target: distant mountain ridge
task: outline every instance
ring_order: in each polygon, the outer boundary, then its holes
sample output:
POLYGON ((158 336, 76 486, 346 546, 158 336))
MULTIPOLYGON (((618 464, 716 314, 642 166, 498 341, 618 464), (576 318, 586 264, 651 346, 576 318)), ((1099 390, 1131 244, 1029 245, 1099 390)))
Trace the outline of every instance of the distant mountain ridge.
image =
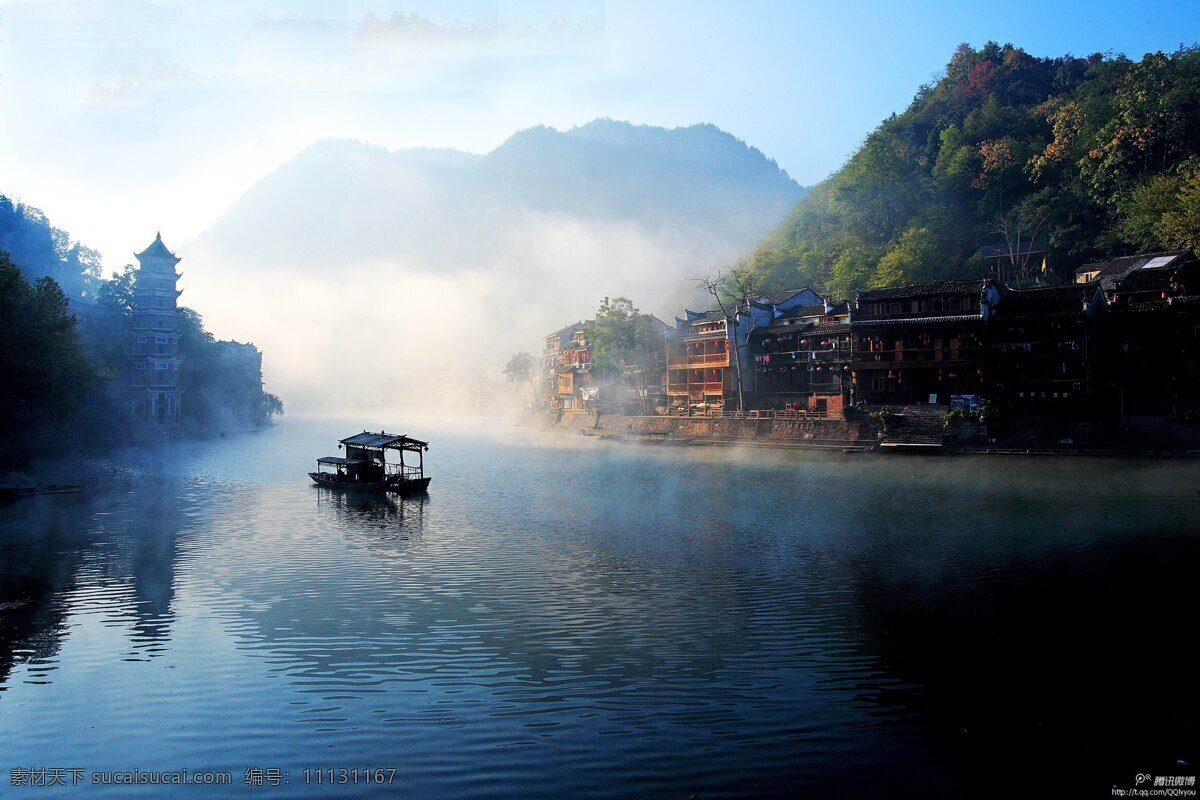
POLYGON ((176 245, 187 266, 184 283, 192 304, 211 309, 208 321, 233 336, 251 338, 273 357, 264 366, 272 386, 295 412, 345 413, 427 405, 479 410, 479 396, 514 351, 537 350, 545 333, 594 313, 604 297, 627 296, 644 311, 668 318, 686 305, 706 302, 694 279, 750 253, 755 243, 782 220, 805 191, 764 154, 710 124, 669 130, 599 119, 565 132, 542 126, 517 132, 487 155, 428 149, 389 150, 357 141, 329 140, 316 143, 254 185, 202 236, 176 245))
POLYGON ((485 247, 493 243, 490 228, 518 212, 536 212, 610 221, 627 220, 652 228, 707 230, 746 251, 806 193, 763 153, 710 124, 668 129, 600 119, 568 131, 537 127, 519 131, 490 153, 481 156, 452 150, 385 148, 351 140, 325 140, 312 145, 247 191, 200 240, 208 246, 250 248, 265 257, 286 255, 296 264, 321 263, 352 253, 363 258, 430 257, 461 249, 464 236, 485 247), (285 209, 290 222, 280 222, 280 210, 285 209))

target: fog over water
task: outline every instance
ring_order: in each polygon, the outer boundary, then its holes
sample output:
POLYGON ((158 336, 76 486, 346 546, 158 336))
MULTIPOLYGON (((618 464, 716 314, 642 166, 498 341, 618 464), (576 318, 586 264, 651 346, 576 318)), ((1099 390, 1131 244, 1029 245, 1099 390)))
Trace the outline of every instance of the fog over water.
MULTIPOLYGON (((1170 775, 1178 760, 1197 764, 1194 729, 1200 698, 1181 644, 1193 626, 1193 578, 1200 561, 1200 497, 1188 462, 1073 459, 898 458, 691 448, 662 452, 496 429, 486 436, 426 427, 433 484, 427 497, 397 500, 337 494, 312 486, 303 473, 357 423, 289 420, 264 433, 70 466, 90 487, 86 494, 21 502, 0 514, 0 747, 7 765, 120 769, 228 769, 239 791, 246 767, 280 768, 292 777, 272 795, 301 796, 304 768, 396 767, 400 793, 416 796, 993 796, 1019 788, 1036 796, 1093 796, 1142 772, 1170 775)), ((229 796, 192 786, 185 794, 148 791, 143 796, 229 796)), ((89 796, 127 796, 114 788, 88 787, 89 796)), ((362 786, 322 792, 361 797, 362 786)))
POLYGON ((643 310, 670 322, 686 305, 708 307, 694 279, 746 255, 804 192, 764 154, 711 126, 666 129, 601 120, 565 132, 540 127, 520 132, 485 157, 443 150, 387 150, 360 142, 332 140, 316 144, 252 188, 197 240, 173 245, 182 261, 184 301, 202 312, 212 329, 262 347, 267 384, 293 412, 332 414, 427 411, 480 413, 509 392, 498 375, 513 352, 539 350, 546 334, 594 314, 604 297, 628 296, 643 310))

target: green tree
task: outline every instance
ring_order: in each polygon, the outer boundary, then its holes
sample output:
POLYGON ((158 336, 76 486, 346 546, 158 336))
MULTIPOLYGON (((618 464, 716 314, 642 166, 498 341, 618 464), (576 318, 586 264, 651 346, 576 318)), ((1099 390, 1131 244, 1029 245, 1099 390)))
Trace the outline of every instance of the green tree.
POLYGON ((54 278, 43 276, 30 285, 6 253, 0 251, 0 376, 0 430, 10 431, 17 418, 63 419, 76 409, 95 380, 95 375, 81 347, 74 317, 67 312, 68 300, 54 278))
POLYGON ((1184 180, 1176 196, 1176 204, 1163 215, 1158 227, 1160 238, 1166 248, 1173 249, 1189 249, 1195 251, 1200 250, 1200 168, 1197 168, 1184 180))
POLYGON ((527 352, 523 351, 511 356, 503 372, 508 381, 515 383, 524 381, 529 384, 531 391, 531 401, 534 406, 538 404, 537 389, 535 377, 536 361, 532 355, 527 352))
POLYGON ((627 297, 609 298, 605 296, 593 320, 587 322, 587 335, 591 348, 592 364, 601 369, 617 369, 625 365, 644 364, 648 353, 661 349, 661 336, 656 338, 651 315, 641 313, 627 297))
POLYGON ((842 298, 869 286, 946 277, 979 277, 988 267, 978 253, 983 245, 1003 244, 995 221, 1013 213, 1042 222, 1037 244, 1048 245, 1050 265, 1064 276, 1086 261, 1153 249, 1182 247, 1197 240, 1193 159, 1200 155, 1200 49, 1184 47, 1172 54, 1152 53, 1136 63, 1123 56, 1036 58, 1010 45, 988 43, 978 49, 958 47, 940 80, 919 88, 908 109, 881 122, 839 172, 811 190, 747 262, 766 292, 807 284, 842 298))

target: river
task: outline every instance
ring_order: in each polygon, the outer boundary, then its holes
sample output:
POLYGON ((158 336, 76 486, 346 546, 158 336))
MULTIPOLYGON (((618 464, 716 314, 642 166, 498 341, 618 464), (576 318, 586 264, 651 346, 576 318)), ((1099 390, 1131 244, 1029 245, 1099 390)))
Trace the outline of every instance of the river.
POLYGON ((289 419, 265 432, 118 456, 77 465, 89 491, 0 506, 0 769, 11 797, 36 795, 12 784, 29 770, 69 770, 58 797, 368 796, 389 782, 392 795, 410 797, 775 797, 1105 796, 1140 773, 1196 775, 1200 711, 1193 646, 1200 543, 1200 471, 1192 461, 888 456, 614 445, 512 431, 483 435, 433 429, 410 432, 431 439, 429 496, 402 500, 354 498, 314 487, 304 473, 356 425, 289 419), (133 770, 228 770, 234 787, 90 785, 94 774, 133 770))

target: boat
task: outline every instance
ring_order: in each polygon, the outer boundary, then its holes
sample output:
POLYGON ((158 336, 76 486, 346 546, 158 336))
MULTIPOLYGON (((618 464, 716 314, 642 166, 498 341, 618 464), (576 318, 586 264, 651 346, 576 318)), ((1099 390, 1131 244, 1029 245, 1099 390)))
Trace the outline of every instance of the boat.
POLYGON ((72 494, 84 492, 84 486, 75 484, 50 484, 43 486, 0 486, 0 501, 12 501, 18 499, 43 495, 72 494))
POLYGON ((673 436, 671 431, 644 431, 640 432, 616 433, 600 433, 600 438, 605 441, 670 446, 681 446, 691 444, 697 437, 693 436, 680 438, 673 436))
POLYGON ((406 435, 364 431, 339 441, 339 449, 344 449, 345 456, 325 456, 317 459, 317 470, 308 474, 317 485, 335 489, 365 492, 386 492, 404 495, 426 492, 431 479, 424 474, 423 455, 429 448, 428 443, 406 435), (406 464, 404 458, 405 452, 418 454, 418 465, 406 464), (399 453, 399 463, 389 463, 386 456, 388 450, 399 453))

